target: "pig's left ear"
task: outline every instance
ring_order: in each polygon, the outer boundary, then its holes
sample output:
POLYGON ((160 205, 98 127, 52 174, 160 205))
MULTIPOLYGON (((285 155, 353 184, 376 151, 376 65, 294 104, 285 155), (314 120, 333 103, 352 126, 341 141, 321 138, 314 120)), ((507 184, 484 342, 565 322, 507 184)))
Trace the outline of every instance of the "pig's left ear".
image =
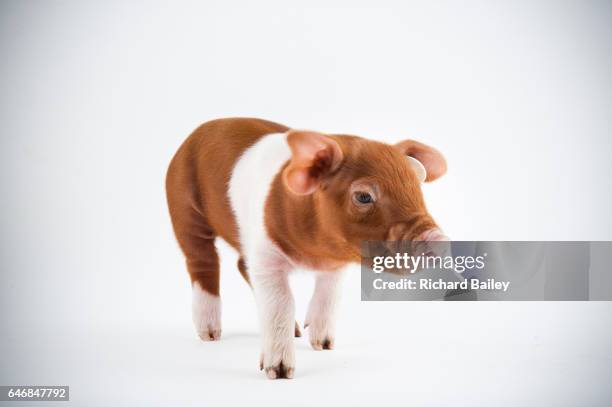
POLYGON ((446 173, 447 167, 446 161, 443 155, 437 150, 429 146, 413 140, 406 140, 396 144, 395 146, 410 159, 412 165, 422 182, 430 182, 440 177, 446 173), (425 170, 423 174, 423 169, 425 170))
POLYGON ((288 165, 283 172, 283 179, 287 187, 296 194, 301 195, 305 195, 313 193, 325 177, 338 168, 342 160, 343 156, 342 150, 336 141, 330 137, 320 133, 308 131, 290 130, 287 135, 287 141, 292 153, 291 159, 288 165))

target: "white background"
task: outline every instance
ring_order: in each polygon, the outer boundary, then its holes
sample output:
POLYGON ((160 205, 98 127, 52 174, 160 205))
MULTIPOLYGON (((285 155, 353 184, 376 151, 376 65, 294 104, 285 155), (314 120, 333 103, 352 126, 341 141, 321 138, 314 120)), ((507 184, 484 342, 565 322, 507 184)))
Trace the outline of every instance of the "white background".
MULTIPOLYGON (((253 116, 320 131, 353 133, 389 142, 411 137, 438 147, 448 157, 449 175, 425 188, 429 209, 451 238, 459 240, 611 240, 612 64, 612 8, 603 1, 376 2, 376 6, 354 1, 332 5, 310 1, 308 8, 281 3, 188 2, 0 2, 0 86, 0 185, 1 289, 0 384, 71 385, 71 405, 333 405, 608 405, 612 396, 612 307, 611 303, 360 303, 358 268, 347 276, 336 351, 313 352, 304 338, 297 340, 296 379, 270 382, 257 369, 259 353, 254 301, 234 267, 236 255, 222 244, 223 339, 216 343, 201 343, 191 327, 188 277, 170 226, 163 189, 166 166, 183 139, 202 121, 225 116, 253 116)), ((313 284, 305 271, 292 279, 301 322, 313 284)))

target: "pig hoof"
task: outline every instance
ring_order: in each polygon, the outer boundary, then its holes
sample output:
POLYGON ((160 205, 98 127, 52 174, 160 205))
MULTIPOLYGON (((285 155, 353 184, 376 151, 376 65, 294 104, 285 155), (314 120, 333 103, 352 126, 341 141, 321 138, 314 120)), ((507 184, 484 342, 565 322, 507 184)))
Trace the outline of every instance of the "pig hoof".
POLYGON ((221 305, 219 296, 213 295, 201 289, 199 283, 193 283, 192 302, 192 316, 194 325, 199 336, 203 341, 216 341, 220 339, 221 335, 221 305))
POLYGON ((283 379, 281 378, 291 379, 294 377, 295 363, 295 359, 292 338, 287 338, 288 340, 287 345, 281 351, 278 347, 281 343, 276 343, 277 348, 271 347, 266 351, 263 351, 260 355, 260 370, 263 370, 268 379, 283 379))
POLYGON ((264 368, 263 359, 263 354, 260 359, 260 370, 264 370, 267 378, 272 380, 285 378, 288 379, 292 379, 294 376, 294 367, 289 367, 284 365, 282 361, 277 365, 273 366, 268 366, 264 368))
POLYGON ((309 335, 310 343, 313 349, 318 351, 321 350, 330 350, 334 349, 335 341, 334 337, 330 331, 325 324, 321 324, 311 325, 310 324, 305 326, 309 328, 309 335))
POLYGON ((321 350, 332 350, 334 347, 334 339, 329 337, 325 337, 325 338, 321 340, 317 339, 311 339, 310 342, 313 349, 318 351, 321 350))
POLYGON ((286 367, 281 363, 277 366, 265 367, 265 371, 267 378, 272 380, 285 378, 288 379, 292 379, 294 376, 294 368, 286 367))
POLYGON ((210 330, 199 331, 198 334, 200 338, 204 341, 216 341, 220 340, 221 334, 221 330, 219 329, 214 329, 209 331, 210 330))
POLYGON ((302 335, 298 322, 297 321, 295 322, 294 335, 296 337, 301 337, 302 335))

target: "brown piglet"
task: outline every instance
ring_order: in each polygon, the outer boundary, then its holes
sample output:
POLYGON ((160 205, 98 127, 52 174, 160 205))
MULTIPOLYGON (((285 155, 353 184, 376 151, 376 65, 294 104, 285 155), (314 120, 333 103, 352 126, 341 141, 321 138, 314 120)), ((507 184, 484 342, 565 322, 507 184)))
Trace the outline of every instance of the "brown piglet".
POLYGON ((203 340, 219 340, 221 333, 221 305, 219 295, 219 260, 214 241, 219 237, 228 242, 240 255, 237 267, 254 292, 261 328, 261 351, 260 366, 270 379, 293 377, 295 369, 293 337, 301 334, 294 315, 294 302, 288 283, 288 274, 296 267, 316 270, 315 290, 305 320, 314 350, 333 349, 335 336, 335 318, 342 269, 349 263, 360 262, 360 242, 370 240, 442 240, 446 239, 428 212, 421 192, 421 183, 435 180, 446 172, 446 161, 438 150, 416 141, 408 140, 392 145, 353 136, 292 129, 280 124, 254 118, 229 118, 210 121, 197 128, 180 147, 169 167, 166 180, 167 198, 174 231, 185 257, 193 292, 193 319, 197 332, 203 340))

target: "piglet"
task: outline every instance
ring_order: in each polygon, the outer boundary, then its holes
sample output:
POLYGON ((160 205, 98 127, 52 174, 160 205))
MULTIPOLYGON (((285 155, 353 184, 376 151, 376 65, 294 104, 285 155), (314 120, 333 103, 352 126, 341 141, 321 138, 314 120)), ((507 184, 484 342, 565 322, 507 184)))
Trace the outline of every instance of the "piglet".
POLYGON ((295 369, 294 335, 299 336, 300 331, 294 316, 294 303, 288 282, 288 274, 296 267, 316 270, 316 283, 305 321, 314 350, 333 349, 335 336, 335 317, 342 269, 349 263, 360 261, 360 242, 368 240, 440 240, 444 238, 426 208, 420 184, 437 179, 446 172, 446 163, 441 153, 429 146, 410 140, 391 145, 350 135, 332 135, 292 129, 280 124, 252 118, 228 118, 207 122, 195 130, 181 146, 170 163, 166 179, 167 199, 175 235, 185 256, 193 294, 193 320, 198 334, 205 341, 221 339, 221 303, 219 295, 219 260, 214 241, 220 237, 239 252, 237 268, 254 291, 261 328, 261 348, 260 367, 270 379, 293 378, 295 369))

